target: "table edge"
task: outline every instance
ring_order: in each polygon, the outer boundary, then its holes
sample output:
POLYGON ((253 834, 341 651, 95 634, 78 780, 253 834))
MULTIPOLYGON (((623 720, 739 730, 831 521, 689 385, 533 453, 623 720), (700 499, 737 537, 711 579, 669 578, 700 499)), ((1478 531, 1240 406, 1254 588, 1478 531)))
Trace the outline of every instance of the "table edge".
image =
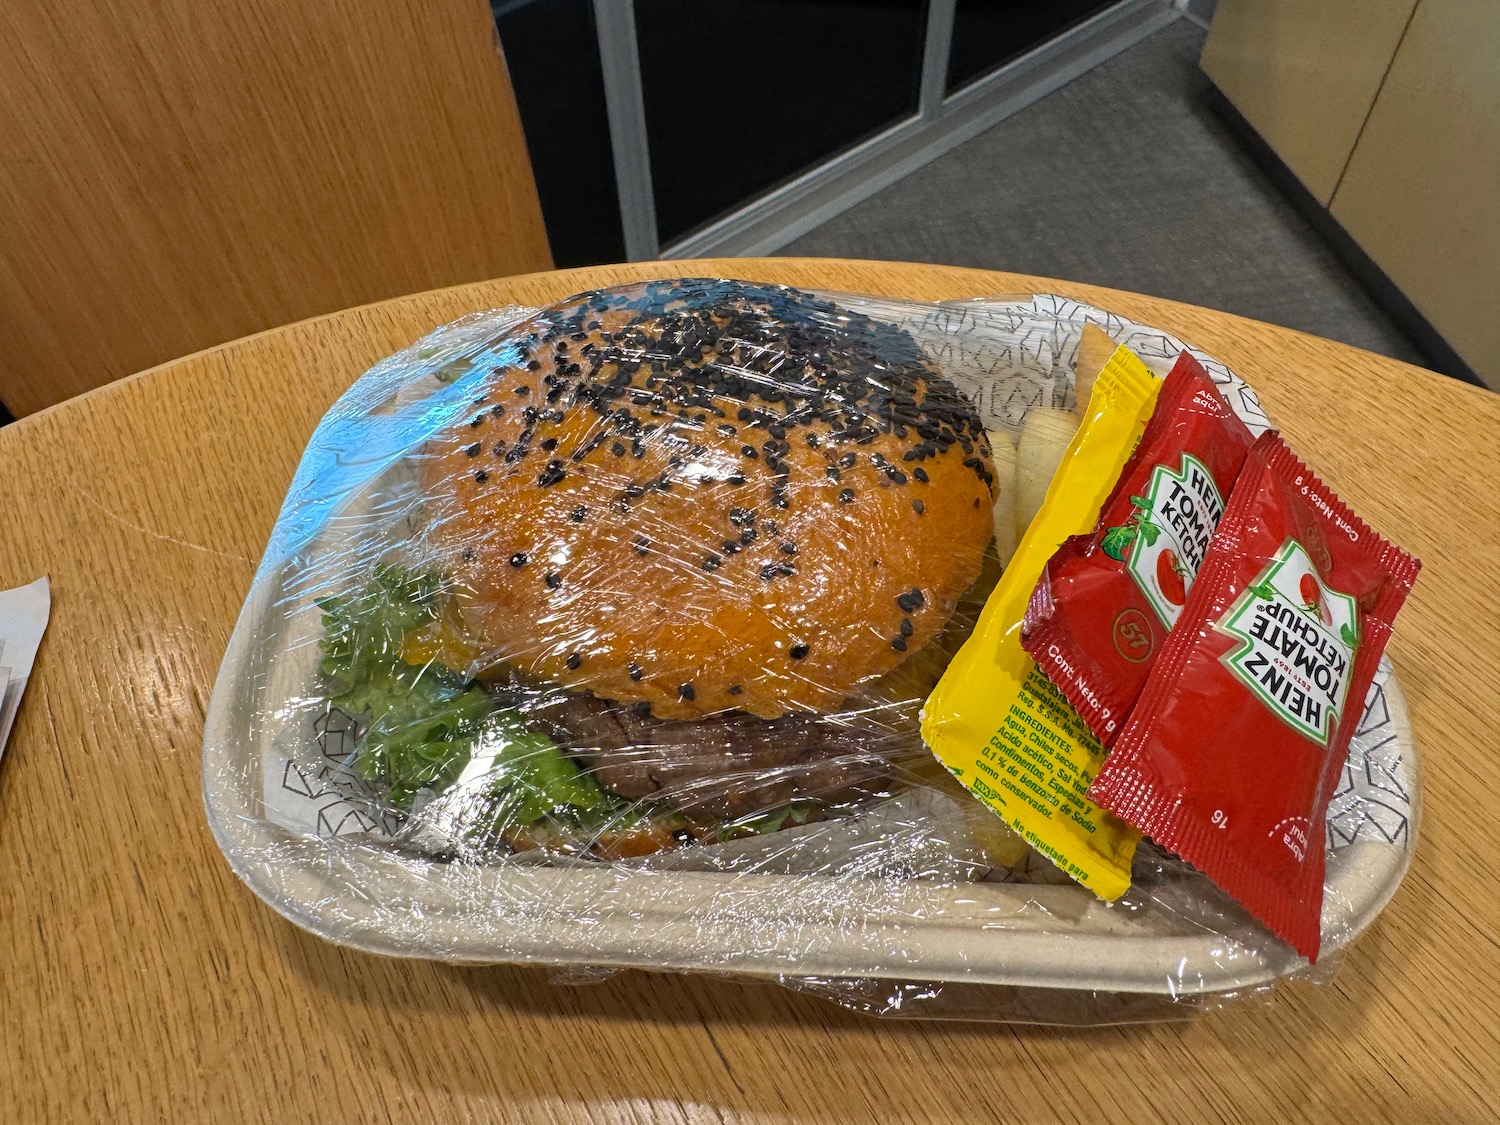
MULTIPOLYGON (((1209 315, 1249 326, 1255 330, 1300 337, 1323 345, 1373 357, 1382 365, 1393 364, 1444 392, 1471 396, 1472 404, 1494 410, 1500 422, 1500 393, 1459 381, 1431 370, 1348 344, 1233 313, 1145 293, 1057 278, 972 267, 896 260, 802 257, 767 257, 676 259, 612 263, 500 276, 391 297, 312 316, 238 337, 159 363, 17 419, 0 430, 0 442, 13 439, 56 412, 116 394, 178 366, 227 352, 263 339, 349 315, 402 304, 430 296, 480 288, 504 282, 520 282, 547 277, 591 276, 602 270, 651 267, 665 277, 702 275, 731 276, 720 267, 732 263, 745 265, 750 275, 764 262, 809 267, 824 265, 874 270, 892 268, 993 280, 976 286, 975 297, 1005 292, 1055 293, 1109 309, 1114 306, 1099 303, 1118 297, 1209 315), (695 269, 710 264, 713 270, 695 269)), ((740 276, 740 280, 757 280, 752 276, 740 276)))

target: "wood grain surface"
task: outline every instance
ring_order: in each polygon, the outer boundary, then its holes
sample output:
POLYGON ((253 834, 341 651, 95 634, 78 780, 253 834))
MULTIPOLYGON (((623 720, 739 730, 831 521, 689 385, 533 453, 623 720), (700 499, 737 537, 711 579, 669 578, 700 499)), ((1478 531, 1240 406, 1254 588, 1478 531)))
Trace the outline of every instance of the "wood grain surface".
POLYGON ((0 3, 0 391, 0 400, 19 416, 152 365, 265 328, 397 295, 552 265, 520 122, 486 0, 83 0, 69 3, 0 3))
POLYGON ((116 383, 0 431, 0 487, 7 501, 0 588, 51 574, 54 616, 0 773, 0 1097, 13 1121, 905 1122, 910 1121, 1488 1121, 1500 1114, 1500 758, 1494 751, 1500 719, 1500 397, 1409 366, 1289 331, 1163 300, 1031 277, 930 266, 784 259, 637 265, 523 276, 387 301, 240 340, 116 383), (1300 984, 1189 1023, 1087 1030, 876 1020, 770 984, 631 973, 580 986, 559 986, 540 971, 381 960, 324 944, 277 916, 231 876, 205 825, 199 790, 200 737, 211 682, 302 446, 326 407, 366 367, 445 320, 497 303, 543 303, 605 282, 706 273, 927 300, 1032 290, 1064 292, 1176 333, 1226 361, 1255 387, 1292 442, 1363 515, 1427 562, 1391 647, 1422 751, 1426 808, 1413 869, 1389 907, 1323 986, 1300 984))

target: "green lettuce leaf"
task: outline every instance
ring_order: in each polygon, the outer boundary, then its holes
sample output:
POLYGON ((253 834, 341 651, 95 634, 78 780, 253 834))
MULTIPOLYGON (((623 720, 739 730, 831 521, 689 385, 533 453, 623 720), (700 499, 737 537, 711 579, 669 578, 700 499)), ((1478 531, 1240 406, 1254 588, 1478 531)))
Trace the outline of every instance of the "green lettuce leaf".
POLYGON ((454 783, 476 752, 492 759, 481 780, 493 809, 490 826, 525 826, 552 814, 575 817, 616 810, 620 803, 577 767, 547 736, 531 732, 519 711, 498 707, 485 691, 436 661, 420 666, 404 663, 400 655, 405 635, 437 618, 443 596, 438 575, 379 563, 366 587, 347 595, 320 600, 324 626, 322 669, 328 680, 330 702, 362 722, 353 765, 363 778, 387 788, 390 802, 407 809, 421 789, 440 792, 454 783))

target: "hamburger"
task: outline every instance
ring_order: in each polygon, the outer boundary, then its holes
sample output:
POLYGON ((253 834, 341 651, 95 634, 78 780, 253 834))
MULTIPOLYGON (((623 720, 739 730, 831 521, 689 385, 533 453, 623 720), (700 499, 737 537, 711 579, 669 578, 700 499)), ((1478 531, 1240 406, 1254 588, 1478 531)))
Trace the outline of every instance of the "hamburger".
MULTIPOLYGON (((385 731, 365 698, 364 771, 402 801, 439 798, 480 760, 500 763, 501 794, 471 786, 462 797, 471 831, 480 800, 485 835, 514 848, 544 846, 625 855, 723 835, 726 825, 759 831, 822 816, 846 802, 889 789, 892 745, 914 738, 911 671, 933 653, 985 563, 997 485, 988 440, 973 406, 902 329, 796 289, 719 280, 672 280, 583 293, 544 310, 514 332, 502 363, 467 380, 468 409, 432 435, 412 457, 423 513, 400 568, 385 564, 384 589, 325 605, 330 650, 359 648, 360 615, 408 607, 362 648, 396 656, 395 680, 439 686, 441 700, 402 704, 402 721, 429 705, 458 750, 447 756, 420 736, 418 759, 441 765, 398 784, 381 744, 411 733, 410 723, 385 731), (555 786, 517 813, 520 764, 541 755, 555 786)), ((341 686, 355 677, 348 658, 324 660, 341 686)))

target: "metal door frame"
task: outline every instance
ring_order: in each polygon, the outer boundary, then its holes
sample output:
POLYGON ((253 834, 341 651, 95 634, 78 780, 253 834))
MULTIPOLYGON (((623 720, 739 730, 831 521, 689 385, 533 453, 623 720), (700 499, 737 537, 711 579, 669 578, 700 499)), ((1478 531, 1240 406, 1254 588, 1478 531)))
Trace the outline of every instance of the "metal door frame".
POLYGON ((712 256, 749 256, 773 252, 811 229, 1011 115, 1183 16, 1186 0, 1123 0, 948 96, 945 85, 957 0, 929 0, 917 112, 665 247, 661 245, 657 229, 633 0, 593 0, 626 253, 631 261, 712 256))

